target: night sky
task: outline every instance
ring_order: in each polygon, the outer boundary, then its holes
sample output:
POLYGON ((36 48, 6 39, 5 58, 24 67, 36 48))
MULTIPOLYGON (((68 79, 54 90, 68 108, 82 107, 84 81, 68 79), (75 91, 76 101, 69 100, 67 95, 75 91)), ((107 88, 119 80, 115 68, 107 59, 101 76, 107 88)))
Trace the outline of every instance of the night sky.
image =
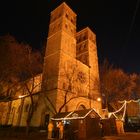
MULTIPOLYGON (((77 15, 77 31, 87 26, 88 26, 96 33, 97 37, 97 44, 98 50, 99 62, 102 62, 106 57, 115 67, 119 67, 123 69, 127 72, 133 72, 140 73, 140 11, 139 0, 64 0, 74 11, 77 15)), ((16 1, 12 0, 4 0, 0 4, 0 36, 8 33, 16 37, 17 40, 20 41, 25 42, 29 44, 34 48, 41 49, 44 41, 47 37, 49 21, 49 16, 51 11, 64 1, 62 0, 36 0, 38 1, 32 0, 25 1, 20 0, 16 1)))

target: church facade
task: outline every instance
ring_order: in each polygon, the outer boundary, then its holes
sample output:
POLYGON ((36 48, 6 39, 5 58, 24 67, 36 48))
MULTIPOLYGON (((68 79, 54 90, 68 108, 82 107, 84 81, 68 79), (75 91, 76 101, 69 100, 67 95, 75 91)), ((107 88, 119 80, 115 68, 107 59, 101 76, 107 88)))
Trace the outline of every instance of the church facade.
MULTIPOLYGON (((51 12, 49 28, 45 55, 44 60, 43 70, 42 74, 36 75, 34 82, 39 83, 36 87, 33 93, 33 99, 36 106, 34 110, 31 122, 31 126, 42 126, 55 114, 59 112, 74 111, 76 110, 93 108, 99 113, 101 113, 101 108, 102 108, 100 99, 101 99, 99 83, 99 74, 98 61, 96 41, 96 36, 89 27, 87 27, 77 32, 76 29, 76 14, 72 10, 66 3, 63 3, 51 12)), ((31 100, 29 96, 24 93, 24 97, 22 91, 18 91, 18 94, 22 96, 12 101, 6 102, 1 102, 0 105, 4 107, 0 111, 0 124, 4 125, 21 126, 26 126, 27 117, 30 109, 31 104, 31 100)), ((28 82, 32 81, 31 78, 28 82)))

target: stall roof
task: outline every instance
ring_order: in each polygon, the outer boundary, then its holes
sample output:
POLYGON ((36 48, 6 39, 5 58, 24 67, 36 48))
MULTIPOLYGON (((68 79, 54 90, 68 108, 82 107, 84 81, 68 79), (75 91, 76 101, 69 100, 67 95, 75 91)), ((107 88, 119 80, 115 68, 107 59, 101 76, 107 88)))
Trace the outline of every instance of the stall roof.
POLYGON ((79 119, 83 119, 90 115, 91 118, 99 118, 97 117, 101 118, 101 116, 94 110, 96 109, 86 109, 82 110, 78 110, 70 112, 65 112, 56 114, 55 116, 50 119, 54 120, 58 120, 56 121, 65 120, 72 120, 79 119))

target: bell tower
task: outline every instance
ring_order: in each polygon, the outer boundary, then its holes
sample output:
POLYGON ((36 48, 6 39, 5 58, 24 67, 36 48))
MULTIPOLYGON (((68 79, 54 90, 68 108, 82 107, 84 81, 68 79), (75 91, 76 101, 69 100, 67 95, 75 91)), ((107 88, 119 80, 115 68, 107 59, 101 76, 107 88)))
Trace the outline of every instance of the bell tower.
POLYGON ((77 39, 76 54, 77 59, 89 67, 89 91, 90 89, 89 93, 90 97, 96 99, 98 97, 100 97, 99 90, 99 74, 98 59, 97 52, 96 39, 96 35, 90 30, 91 29, 87 27, 77 33, 76 38, 77 39))
POLYGON ((100 97, 99 88, 97 85, 99 78, 98 61, 96 43, 96 36, 88 27, 76 33, 76 14, 69 8, 65 2, 64 2, 51 12, 49 28, 46 50, 44 60, 42 80, 42 87, 43 95, 49 97, 49 99, 53 105, 57 112, 61 110, 61 112, 66 111, 72 111, 79 108, 77 107, 81 104, 84 105, 86 108, 95 107, 98 109, 100 105, 96 101, 97 97, 100 97), (93 99, 92 104, 88 97, 89 96, 93 99))
POLYGON ((76 14, 67 6, 65 2, 63 3, 53 11, 51 13, 49 29, 46 53, 46 56, 50 55, 50 54, 55 52, 58 51, 63 51, 72 57, 75 57, 76 55, 75 44, 76 44, 75 40, 76 30, 76 14))
MULTIPOLYGON (((58 109, 61 102, 60 97, 63 91, 63 86, 62 84, 64 80, 63 81, 62 74, 62 70, 64 73, 65 62, 71 61, 72 62, 76 57, 76 37, 75 39, 76 33, 76 14, 69 8, 65 2, 64 2, 54 10, 51 13, 47 42, 46 51, 44 59, 44 61, 42 87, 43 91, 50 97, 55 107, 58 109)), ((67 69, 69 69, 68 67, 67 65, 67 69)))

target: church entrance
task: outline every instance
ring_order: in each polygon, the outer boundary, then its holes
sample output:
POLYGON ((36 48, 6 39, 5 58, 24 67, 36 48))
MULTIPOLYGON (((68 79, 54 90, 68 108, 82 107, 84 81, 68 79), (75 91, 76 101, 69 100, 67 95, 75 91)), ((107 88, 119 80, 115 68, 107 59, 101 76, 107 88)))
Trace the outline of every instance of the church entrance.
POLYGON ((45 127, 47 127, 49 123, 49 120, 50 116, 51 115, 47 114, 45 116, 45 127))

